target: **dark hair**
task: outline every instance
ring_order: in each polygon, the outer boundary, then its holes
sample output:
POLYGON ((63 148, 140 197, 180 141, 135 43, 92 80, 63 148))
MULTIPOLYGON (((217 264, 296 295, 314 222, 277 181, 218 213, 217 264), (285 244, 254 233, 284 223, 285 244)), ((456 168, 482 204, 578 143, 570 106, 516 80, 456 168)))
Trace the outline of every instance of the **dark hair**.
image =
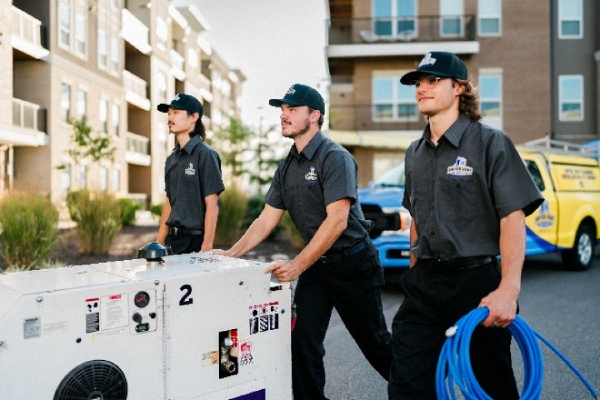
POLYGON ((323 113, 322 113, 318 110, 314 109, 308 106, 309 114, 313 112, 314 111, 318 111, 320 112, 320 116, 318 121, 319 127, 319 129, 321 129, 323 124, 324 124, 324 117, 323 113))
POLYGON ((482 119, 482 115, 479 106, 479 100, 478 96, 477 89, 472 85, 470 80, 453 79, 453 81, 463 86, 464 90, 459 99, 459 112, 466 115, 469 118, 474 121, 478 121, 482 119))
MULTIPOLYGON (((189 133, 190 138, 196 136, 200 136, 201 139, 204 140, 206 136, 206 131, 202 121, 201 116, 199 116, 199 117, 195 124, 194 130, 189 133)), ((191 116, 193 113, 187 110, 187 114, 191 116)))

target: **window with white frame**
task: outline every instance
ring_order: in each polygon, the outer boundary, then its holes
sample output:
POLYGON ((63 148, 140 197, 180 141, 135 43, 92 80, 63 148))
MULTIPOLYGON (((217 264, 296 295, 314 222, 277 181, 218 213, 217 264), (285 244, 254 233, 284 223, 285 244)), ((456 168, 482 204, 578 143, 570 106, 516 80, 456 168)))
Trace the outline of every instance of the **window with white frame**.
POLYGON ((114 5, 109 2, 104 1, 97 4, 97 37, 98 67, 116 76, 119 71, 121 55, 120 40, 120 11, 114 7, 114 5))
POLYGON ((559 38, 563 39, 576 38, 583 38, 583 9, 582 0, 559 0, 558 12, 559 14, 559 38))
POLYGON ((463 18, 464 20, 463 11, 464 9, 463 0, 440 0, 440 37, 459 37, 464 35, 463 25, 463 18))
POLYGON ((76 54, 82 57, 86 56, 87 46, 87 39, 88 33, 87 29, 88 23, 88 8, 86 0, 60 0, 57 2, 58 12, 58 34, 59 46, 76 54))
POLYGON ((113 103, 112 106, 112 114, 111 112, 112 120, 112 125, 113 133, 116 137, 120 135, 120 107, 118 103, 113 103))
POLYGON ((502 130, 502 76, 500 72, 492 71, 480 71, 479 85, 480 108, 482 115, 482 122, 502 130))
POLYGON ((415 87, 400 84, 400 77, 404 74, 400 72, 384 73, 374 75, 372 79, 372 97, 373 101, 372 110, 372 119, 375 121, 410 121, 418 119, 418 111, 414 96, 415 92, 415 87))
POLYGON ((63 82, 61 85, 60 110, 61 108, 61 120, 65 122, 70 122, 71 116, 71 85, 67 83, 63 82))
POLYGON ((559 120, 568 122, 571 121, 580 121, 584 120, 583 109, 584 87, 583 76, 579 75, 563 75, 559 77, 559 120))
POLYGON ((99 182, 100 190, 104 192, 108 190, 108 169, 103 166, 99 168, 99 182))
POLYGON ((479 36, 498 36, 501 34, 502 0, 478 0, 479 25, 479 36))
POLYGON ((416 4, 416 0, 374 0, 372 13, 373 17, 373 31, 376 35, 396 37, 408 40, 413 38, 417 35, 416 4))
POLYGON ((87 115, 87 92, 85 89, 79 88, 77 92, 77 102, 76 106, 77 112, 77 118, 81 118, 87 115))
POLYGON ((61 170, 60 178, 61 182, 61 192, 63 197, 66 197, 72 186, 71 179, 71 165, 69 164, 64 164, 61 170))
POLYGON ((112 170, 111 185, 112 191, 117 192, 120 190, 120 169, 116 168, 112 170))
POLYGON ((83 189, 87 188, 87 166, 83 164, 79 164, 78 179, 78 187, 79 189, 83 189))
POLYGON ((108 132, 108 100, 101 98, 99 102, 99 117, 100 127, 102 132, 108 132))

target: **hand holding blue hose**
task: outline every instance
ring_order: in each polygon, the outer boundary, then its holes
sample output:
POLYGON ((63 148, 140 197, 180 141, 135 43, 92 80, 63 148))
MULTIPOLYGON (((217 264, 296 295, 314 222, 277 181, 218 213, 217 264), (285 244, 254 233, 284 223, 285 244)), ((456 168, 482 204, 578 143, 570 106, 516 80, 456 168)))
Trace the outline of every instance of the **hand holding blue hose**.
MULTIPOLYGON (((442 400, 451 399, 456 400, 455 384, 458 388, 466 400, 487 400, 492 398, 481 388, 474 375, 470 360, 470 342, 473 332, 477 326, 487 318, 490 310, 486 307, 479 307, 464 316, 453 326, 446 331, 447 338, 439 358, 436 373, 436 390, 438 399, 442 400)), ((542 387, 544 365, 540 347, 536 338, 540 340, 561 358, 586 386, 594 399, 599 400, 598 395, 578 370, 549 342, 533 329, 520 317, 516 316, 515 320, 507 327, 515 339, 521 351, 524 364, 524 382, 521 394, 521 399, 540 399, 542 387)))

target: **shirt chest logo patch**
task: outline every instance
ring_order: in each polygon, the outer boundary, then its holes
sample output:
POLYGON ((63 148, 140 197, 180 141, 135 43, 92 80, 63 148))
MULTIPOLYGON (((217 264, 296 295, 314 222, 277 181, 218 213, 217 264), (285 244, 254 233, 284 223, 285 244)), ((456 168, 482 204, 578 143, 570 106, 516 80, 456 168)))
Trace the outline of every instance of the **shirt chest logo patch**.
POLYGON ((316 181, 318 178, 317 173, 316 175, 315 168, 311 166, 309 171, 305 176, 305 180, 308 181, 316 181))
POLYGON ((454 179, 464 179, 471 176, 473 173, 473 168, 468 166, 467 165, 467 159, 459 156, 456 160, 455 163, 447 168, 447 174, 450 175, 454 179))
POLYGON ((189 163, 188 169, 187 167, 185 170, 185 174, 188 175, 192 176, 195 175, 196 172, 194 168, 192 163, 189 163))

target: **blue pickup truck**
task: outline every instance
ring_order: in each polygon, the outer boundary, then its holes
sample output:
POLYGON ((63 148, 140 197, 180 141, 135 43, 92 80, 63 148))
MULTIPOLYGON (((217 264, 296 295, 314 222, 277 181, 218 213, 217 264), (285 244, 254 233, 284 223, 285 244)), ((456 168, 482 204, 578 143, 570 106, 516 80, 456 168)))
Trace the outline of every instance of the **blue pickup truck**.
POLYGON ((387 171, 384 175, 367 186, 359 189, 359 200, 366 219, 374 221, 375 225, 370 234, 371 239, 379 251, 381 263, 384 268, 408 268, 410 259, 410 241, 409 237, 410 215, 401 205, 404 193, 404 162, 387 171))

